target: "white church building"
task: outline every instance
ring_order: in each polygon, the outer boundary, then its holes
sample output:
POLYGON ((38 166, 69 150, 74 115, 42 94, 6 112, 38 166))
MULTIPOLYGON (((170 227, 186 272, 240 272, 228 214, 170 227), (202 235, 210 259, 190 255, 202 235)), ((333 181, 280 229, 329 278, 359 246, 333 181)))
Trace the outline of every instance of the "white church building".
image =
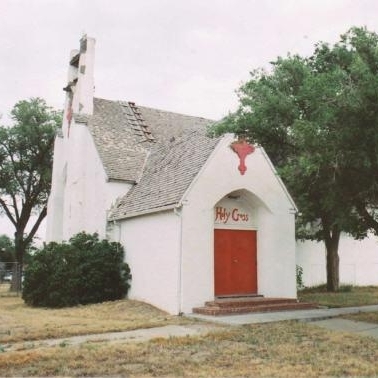
POLYGON ((148 302, 173 314, 187 313, 218 296, 253 295, 281 298, 296 298, 295 261, 295 205, 262 148, 252 146, 229 135, 217 138, 207 137, 207 127, 213 121, 140 106, 130 102, 106 100, 94 97, 94 38, 82 37, 79 51, 71 52, 63 124, 55 142, 52 189, 48 204, 47 241, 64 241, 79 232, 98 233, 100 237, 118 241, 125 247, 126 259, 132 272, 131 288, 127 297, 148 302))
POLYGON ((305 284, 317 283, 325 278, 325 258, 323 244, 299 245, 296 257, 295 224, 296 206, 276 172, 263 148, 251 145, 229 134, 216 138, 207 136, 207 128, 213 121, 136 105, 132 102, 107 100, 94 97, 94 65, 95 39, 84 36, 80 42, 80 50, 73 50, 70 55, 63 125, 55 140, 52 187, 48 205, 46 241, 64 241, 79 232, 98 233, 100 237, 119 242, 124 246, 132 277, 128 298, 145 301, 172 314, 187 313, 218 297, 248 296, 259 295, 266 297, 296 299, 296 263, 303 267, 305 284), (312 247, 311 254, 304 253, 312 247))

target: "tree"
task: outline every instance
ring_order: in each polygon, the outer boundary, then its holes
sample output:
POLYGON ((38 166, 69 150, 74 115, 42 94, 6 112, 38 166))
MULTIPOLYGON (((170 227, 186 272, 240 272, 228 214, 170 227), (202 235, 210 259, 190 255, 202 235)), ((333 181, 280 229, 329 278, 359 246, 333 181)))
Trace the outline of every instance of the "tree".
POLYGON ((27 248, 30 244, 47 212, 47 200, 50 189, 52 166, 53 145, 56 131, 61 122, 61 112, 55 111, 46 105, 45 101, 38 97, 18 102, 11 111, 11 117, 14 122, 12 127, 0 126, 0 210, 15 227, 14 240, 16 261, 22 266, 27 248), (31 222, 30 231, 26 233, 29 222, 31 222))
POLYGON ((14 261, 15 260, 14 245, 11 239, 6 235, 0 235, 0 281, 2 280, 7 271, 12 270, 14 261))
POLYGON ((378 232, 378 35, 363 28, 352 28, 341 37, 340 41, 332 46, 322 42, 316 45, 313 55, 307 58, 289 55, 272 62, 272 71, 256 70, 251 73, 251 79, 239 89, 240 104, 238 110, 213 127, 213 132, 217 134, 230 131, 253 142, 264 146, 296 201, 302 215, 297 218, 297 238, 324 241, 327 253, 327 290, 336 291, 339 286, 339 262, 338 247, 341 232, 346 232, 357 238, 364 238, 369 231, 378 232))

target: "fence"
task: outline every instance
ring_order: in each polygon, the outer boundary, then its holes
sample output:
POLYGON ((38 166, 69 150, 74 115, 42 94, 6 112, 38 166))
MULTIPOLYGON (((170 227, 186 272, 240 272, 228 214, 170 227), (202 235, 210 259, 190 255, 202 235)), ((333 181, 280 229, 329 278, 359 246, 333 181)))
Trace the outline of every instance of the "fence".
POLYGON ((20 295, 22 286, 22 272, 21 265, 16 262, 0 262, 0 296, 16 296, 20 295))

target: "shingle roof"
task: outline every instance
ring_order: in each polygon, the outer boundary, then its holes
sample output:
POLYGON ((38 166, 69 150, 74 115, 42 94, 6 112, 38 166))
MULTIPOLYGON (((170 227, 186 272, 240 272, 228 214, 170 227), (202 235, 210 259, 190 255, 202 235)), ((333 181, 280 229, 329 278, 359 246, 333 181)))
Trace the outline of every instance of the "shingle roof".
MULTIPOLYGON (((94 113, 88 124, 106 173, 109 179, 121 180, 138 181, 142 172, 148 152, 151 148, 152 142, 145 137, 141 127, 141 123, 137 121, 129 103, 94 98, 94 113)), ((178 138, 195 130, 203 130, 213 121, 198 117, 189 116, 145 107, 138 107, 149 130, 157 143, 164 142, 172 138, 178 138)))
POLYGON ((214 121, 198 117, 189 116, 145 107, 137 107, 131 103, 94 98, 94 114, 88 121, 88 127, 92 135, 106 173, 109 179, 129 181, 137 183, 118 203, 117 207, 111 210, 110 219, 120 219, 139 212, 150 211, 178 203, 194 178, 208 158, 219 140, 206 137, 206 127, 214 121))
POLYGON ((194 130, 189 133, 176 140, 159 145, 152 151, 145 170, 139 183, 133 187, 119 203, 110 216, 110 219, 119 219, 149 210, 157 210, 171 205, 178 204, 191 183, 214 149, 220 138, 208 138, 205 133, 198 130, 194 130))
POLYGON ((127 105, 119 102, 94 98, 94 113, 88 123, 88 127, 92 135, 106 173, 109 179, 122 180, 137 181, 141 174, 149 148, 149 142, 133 128, 133 124, 128 119, 129 110, 127 105))

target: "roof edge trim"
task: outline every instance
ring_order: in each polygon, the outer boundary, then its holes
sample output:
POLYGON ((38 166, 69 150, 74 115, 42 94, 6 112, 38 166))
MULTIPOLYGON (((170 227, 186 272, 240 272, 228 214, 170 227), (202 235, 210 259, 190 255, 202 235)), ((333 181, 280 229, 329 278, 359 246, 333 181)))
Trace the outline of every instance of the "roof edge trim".
POLYGON ((198 180, 198 179, 202 174, 202 173, 208 165, 210 160, 212 159, 216 152, 220 147, 222 143, 225 139, 228 139, 233 135, 229 133, 225 133, 219 140, 208 157, 205 162, 199 170, 196 175, 190 183, 189 185, 182 196, 179 202, 179 206, 178 207, 182 206, 185 199, 190 192, 192 188, 198 180))
POLYGON ((296 213, 298 213, 298 209, 293 199, 277 171, 265 150, 262 146, 259 146, 259 150, 260 149, 270 168, 276 178, 276 179, 286 195, 290 203, 292 204, 293 208, 292 210, 296 213))
POLYGON ((109 177, 107 177, 107 182, 120 183, 131 184, 135 185, 137 182, 135 180, 125 179, 120 179, 109 177))
POLYGON ((175 204, 172 204, 155 208, 147 209, 142 211, 134 212, 129 213, 124 215, 120 215, 116 217, 112 217, 108 220, 110 221, 114 221, 132 218, 153 213, 163 212, 165 211, 172 210, 176 208, 179 208, 181 206, 177 203, 173 203, 175 204))

